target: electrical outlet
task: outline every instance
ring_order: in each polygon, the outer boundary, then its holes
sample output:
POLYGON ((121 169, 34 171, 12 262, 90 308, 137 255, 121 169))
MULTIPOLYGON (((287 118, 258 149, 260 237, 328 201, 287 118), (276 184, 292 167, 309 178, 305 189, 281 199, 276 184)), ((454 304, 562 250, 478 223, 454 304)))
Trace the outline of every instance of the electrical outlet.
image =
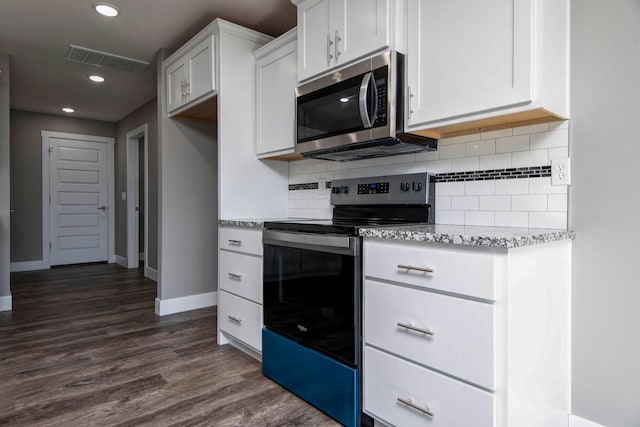
POLYGON ((562 158, 555 158, 551 159, 551 185, 571 185, 571 180, 570 157, 564 157, 562 158))

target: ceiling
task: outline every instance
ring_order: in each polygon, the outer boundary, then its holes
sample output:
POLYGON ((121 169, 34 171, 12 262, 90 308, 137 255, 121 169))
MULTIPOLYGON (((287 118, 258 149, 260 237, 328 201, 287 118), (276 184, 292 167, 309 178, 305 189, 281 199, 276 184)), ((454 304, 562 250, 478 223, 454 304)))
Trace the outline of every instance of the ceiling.
POLYGON ((72 116, 114 122, 118 121, 154 97, 156 93, 156 73, 155 54, 161 48, 168 48, 171 53, 183 44, 214 19, 221 18, 275 37, 296 25, 296 7, 288 0, 105 0, 120 9, 120 15, 113 18, 104 17, 95 12, 92 6, 99 1, 85 0, 0 0, 0 52, 10 55, 10 84, 11 108, 22 110, 55 114, 66 114, 61 111, 62 106, 72 106, 76 111, 72 116), (71 62, 64 59, 70 44, 152 63, 139 74, 71 62), (107 79, 104 83, 96 84, 89 81, 88 74, 99 74, 107 79))

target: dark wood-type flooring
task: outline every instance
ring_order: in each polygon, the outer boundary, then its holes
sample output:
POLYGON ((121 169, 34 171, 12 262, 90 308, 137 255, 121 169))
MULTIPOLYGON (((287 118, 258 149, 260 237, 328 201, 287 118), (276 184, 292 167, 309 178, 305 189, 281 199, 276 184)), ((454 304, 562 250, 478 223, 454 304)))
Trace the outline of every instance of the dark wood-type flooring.
POLYGON ((32 272, 12 273, 13 312, 0 312, 0 425, 41 426, 161 426, 170 425, 195 426, 338 426, 333 420, 263 376, 260 363, 229 345, 219 347, 216 342, 216 312, 215 307, 160 317, 154 314, 156 283, 143 277, 141 269, 128 270, 117 265, 95 264, 32 272))

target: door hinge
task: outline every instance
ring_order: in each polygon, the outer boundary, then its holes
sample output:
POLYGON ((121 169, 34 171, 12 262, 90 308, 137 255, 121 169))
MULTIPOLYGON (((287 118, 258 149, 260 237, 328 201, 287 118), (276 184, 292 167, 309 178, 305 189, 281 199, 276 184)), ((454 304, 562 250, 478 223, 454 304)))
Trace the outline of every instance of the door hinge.
POLYGON ((51 203, 51 195, 49 195, 49 203, 51 203))
POLYGON ((49 250, 53 249, 52 248, 52 245, 50 241, 49 243, 49 250))
POLYGON ((53 151, 53 147, 49 147, 48 150, 49 153, 52 153, 53 151))

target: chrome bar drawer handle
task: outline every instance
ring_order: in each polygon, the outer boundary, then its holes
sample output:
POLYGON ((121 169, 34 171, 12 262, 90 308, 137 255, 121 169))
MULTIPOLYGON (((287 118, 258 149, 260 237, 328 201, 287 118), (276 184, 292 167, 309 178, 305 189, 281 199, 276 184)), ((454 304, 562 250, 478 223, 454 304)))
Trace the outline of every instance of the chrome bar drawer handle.
POLYGON ((231 321, 239 325, 241 324, 242 320, 241 318, 234 316, 229 315, 228 318, 231 321))
POLYGON ((228 242, 231 245, 241 245, 241 240, 239 240, 229 239, 228 242))
POLYGON ((229 278, 231 278, 237 280, 241 280, 242 276, 238 274, 230 273, 228 273, 229 278))
POLYGON ((412 399, 406 399, 399 397, 398 396, 397 401, 402 403, 418 411, 431 417, 435 416, 434 415, 434 413, 428 406, 427 408, 423 408, 417 405, 412 402, 412 399))
POLYGON ((435 333, 429 329, 425 329, 416 327, 410 324, 407 324, 399 322, 398 321, 397 326, 410 330, 423 333, 434 337, 435 333))
POLYGON ((417 271, 430 273, 434 273, 436 271, 432 268, 424 267, 417 267, 409 265, 397 265, 397 268, 401 269, 412 270, 417 271))

